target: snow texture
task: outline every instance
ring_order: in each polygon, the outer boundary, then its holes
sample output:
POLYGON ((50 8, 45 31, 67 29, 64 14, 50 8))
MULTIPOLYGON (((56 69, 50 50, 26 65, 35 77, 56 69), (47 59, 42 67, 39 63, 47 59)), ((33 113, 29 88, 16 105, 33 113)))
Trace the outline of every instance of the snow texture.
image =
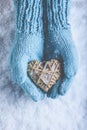
POLYGON ((86 79, 87 75, 87 57, 86 59, 87 51, 87 44, 86 46, 87 38, 86 34, 87 26, 87 16, 86 12, 87 8, 87 4, 86 0, 72 0, 71 12, 70 19, 74 40, 76 45, 79 56, 79 69, 71 88, 65 96, 59 98, 54 100, 49 98, 45 98, 43 101, 35 102, 16 84, 13 82, 10 73, 9 62, 9 58, 11 47, 13 43, 15 28, 15 22, 14 5, 12 0, 0 0, 0 62, 1 60, 0 69, 0 130, 19 130, 17 129, 24 130, 85 130, 87 126, 87 87, 87 83, 86 79))

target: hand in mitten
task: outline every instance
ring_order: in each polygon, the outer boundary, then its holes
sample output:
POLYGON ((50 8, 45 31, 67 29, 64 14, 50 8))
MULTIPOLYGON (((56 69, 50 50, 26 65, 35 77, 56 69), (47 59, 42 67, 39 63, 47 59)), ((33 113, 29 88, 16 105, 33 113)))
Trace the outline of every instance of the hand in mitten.
POLYGON ((30 94, 33 99, 33 100, 37 101, 43 99, 44 97, 44 92, 42 92, 40 88, 36 87, 36 86, 27 75, 27 68, 28 62, 35 60, 42 60, 43 54, 43 38, 43 30, 42 13, 42 0, 33 1, 31 0, 25 1, 27 0, 21 1, 23 0, 14 0, 16 9, 16 18, 17 24, 15 40, 11 54, 10 62, 13 79, 29 94, 30 94))
POLYGON ((64 95, 66 92, 70 87, 70 85, 77 71, 77 54, 76 50, 72 37, 71 33, 70 26, 68 23, 68 16, 70 4, 70 0, 47 0, 47 10, 45 10, 47 13, 46 18, 47 24, 46 22, 45 36, 46 34, 45 41, 45 50, 44 59, 47 60, 54 58, 59 60, 62 61, 63 67, 63 71, 62 75, 55 85, 53 87, 48 93, 48 97, 55 98, 59 96, 57 95, 64 95))

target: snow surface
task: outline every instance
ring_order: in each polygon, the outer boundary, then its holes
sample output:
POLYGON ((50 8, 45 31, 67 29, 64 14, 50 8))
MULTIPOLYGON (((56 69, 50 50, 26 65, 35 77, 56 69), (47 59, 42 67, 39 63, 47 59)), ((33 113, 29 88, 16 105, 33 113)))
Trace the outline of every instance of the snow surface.
POLYGON ((14 9, 14 5, 12 0, 0 0, 0 130, 86 130, 87 128, 87 32, 86 34, 87 26, 87 1, 85 0, 72 0, 72 2, 70 20, 72 27, 72 31, 75 43, 78 51, 79 59, 79 69, 71 88, 65 96, 59 98, 54 100, 52 99, 46 98, 42 101, 36 103, 25 93, 23 91, 19 86, 12 81, 9 69, 9 58, 11 47, 13 43, 15 28, 15 20, 14 9))

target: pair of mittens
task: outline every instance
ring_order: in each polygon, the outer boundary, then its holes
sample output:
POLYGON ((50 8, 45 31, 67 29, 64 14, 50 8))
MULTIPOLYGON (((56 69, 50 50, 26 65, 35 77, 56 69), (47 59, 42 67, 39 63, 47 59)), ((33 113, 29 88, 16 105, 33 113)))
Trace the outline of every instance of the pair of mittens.
POLYGON ((11 53, 10 62, 11 70, 13 79, 31 96, 34 101, 42 100, 45 97, 46 93, 43 91, 28 77, 27 72, 28 63, 33 61, 34 60, 40 61, 53 59, 57 59, 61 61, 62 61, 64 73, 53 87, 47 94, 47 96, 53 98, 59 97, 57 96, 60 95, 64 95, 65 93, 69 88, 70 84, 74 77, 77 71, 77 55, 76 50, 71 34, 70 26, 68 24, 68 17, 69 5, 70 1, 68 0, 59 1, 49 0, 45 1, 41 0, 33 1, 35 0, 27 0, 29 1, 23 0, 25 1, 19 0, 14 0, 15 5, 16 17, 16 30, 15 39, 11 53))

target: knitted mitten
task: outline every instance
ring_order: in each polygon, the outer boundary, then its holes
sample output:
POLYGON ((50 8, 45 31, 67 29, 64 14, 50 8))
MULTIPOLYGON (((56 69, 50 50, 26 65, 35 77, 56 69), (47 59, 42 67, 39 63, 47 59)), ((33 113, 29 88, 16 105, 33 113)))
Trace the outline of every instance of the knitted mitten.
POLYGON ((42 5, 42 0, 14 0, 16 9, 16 20, 17 26, 16 31, 15 42, 13 46, 11 54, 10 63, 13 79, 28 93, 30 94, 34 101, 40 100, 44 98, 44 94, 41 90, 41 89, 36 87, 36 86, 27 75, 27 66, 29 61, 38 60, 42 60, 43 54, 43 34, 43 29, 42 14, 43 10, 42 5))
POLYGON ((46 20, 47 21, 43 24, 46 24, 45 33, 45 40, 44 59, 46 60, 54 58, 61 60, 63 63, 64 70, 64 74, 62 76, 57 82, 56 84, 48 94, 48 97, 56 98, 59 94, 62 95, 64 95, 69 88, 72 81, 77 71, 77 55, 75 46, 72 38, 70 26, 68 23, 68 17, 70 4, 70 0, 47 0, 46 3, 46 7, 44 11, 46 12, 45 18, 46 20))

